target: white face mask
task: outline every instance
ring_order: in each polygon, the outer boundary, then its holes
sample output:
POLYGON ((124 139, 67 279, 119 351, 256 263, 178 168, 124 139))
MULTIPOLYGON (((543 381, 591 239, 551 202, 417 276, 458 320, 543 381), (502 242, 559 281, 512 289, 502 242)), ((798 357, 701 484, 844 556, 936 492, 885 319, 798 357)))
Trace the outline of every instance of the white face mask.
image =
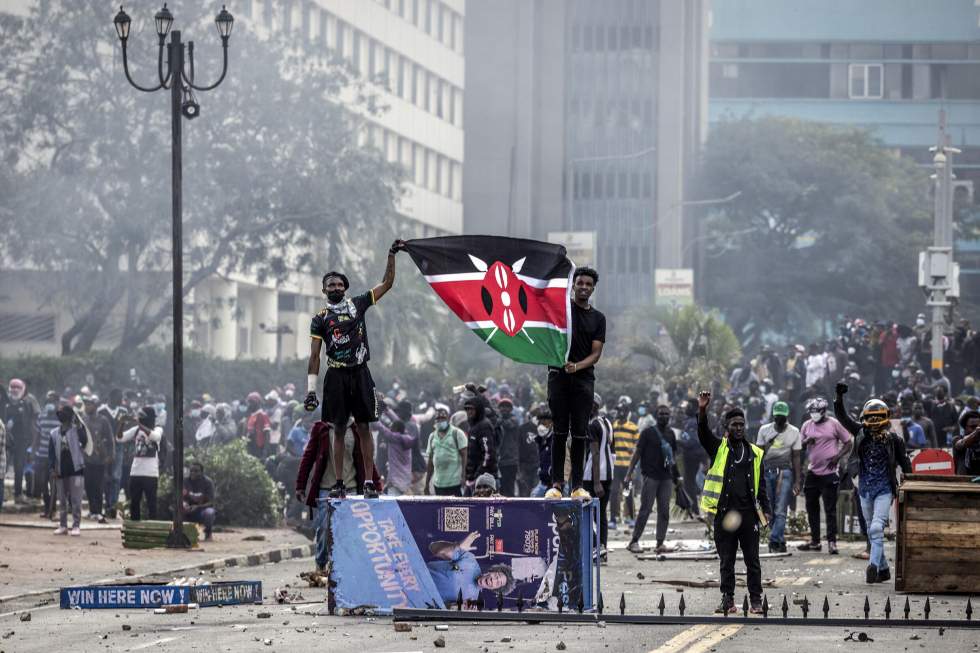
POLYGON ((436 422, 436 427, 439 431, 443 431, 447 430, 449 426, 449 422, 445 420, 441 420, 441 421, 436 422))
POLYGON ((823 416, 821 413, 817 412, 811 412, 810 415, 810 419, 814 422, 820 422, 823 416))
POLYGON ((543 437, 547 435, 550 430, 550 428, 542 424, 537 426, 537 431, 538 435, 543 437))

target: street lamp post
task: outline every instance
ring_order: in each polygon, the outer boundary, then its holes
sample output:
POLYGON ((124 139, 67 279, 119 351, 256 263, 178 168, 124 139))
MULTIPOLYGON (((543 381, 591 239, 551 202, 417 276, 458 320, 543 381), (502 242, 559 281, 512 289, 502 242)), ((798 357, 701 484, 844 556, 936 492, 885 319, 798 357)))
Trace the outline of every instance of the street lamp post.
POLYGON ((158 64, 158 85, 145 88, 134 81, 128 68, 127 49, 131 20, 121 7, 113 22, 121 43, 124 72, 129 83, 143 93, 169 89, 171 97, 172 151, 172 273, 173 293, 173 364, 174 488, 174 512, 173 527, 167 542, 169 548, 190 548, 190 543, 183 531, 183 512, 182 505, 184 452, 183 441, 183 333, 182 232, 182 175, 181 126, 182 116, 190 120, 198 116, 200 109, 193 91, 205 92, 214 89, 224 80, 228 62, 228 43, 234 20, 224 6, 214 20, 222 43, 223 55, 222 71, 216 83, 201 87, 196 85, 192 42, 182 43, 180 30, 170 31, 173 21, 173 16, 165 4, 154 18, 159 41, 158 64), (163 54, 166 47, 168 56, 166 75, 163 68, 163 54), (185 44, 189 70, 185 70, 185 44), (165 40, 169 32, 171 37, 169 44, 165 40))

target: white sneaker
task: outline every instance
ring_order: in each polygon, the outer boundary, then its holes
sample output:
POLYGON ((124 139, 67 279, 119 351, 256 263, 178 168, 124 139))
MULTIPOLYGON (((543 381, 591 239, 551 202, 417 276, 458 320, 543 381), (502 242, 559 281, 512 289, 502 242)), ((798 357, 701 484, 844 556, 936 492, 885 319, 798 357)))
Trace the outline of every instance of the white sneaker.
POLYGON ((68 531, 69 530, 65 527, 57 527, 53 532, 54 535, 67 535, 68 531))
POLYGON ((70 532, 71 537, 72 536, 79 536, 81 535, 81 531, 79 527, 73 527, 70 532))

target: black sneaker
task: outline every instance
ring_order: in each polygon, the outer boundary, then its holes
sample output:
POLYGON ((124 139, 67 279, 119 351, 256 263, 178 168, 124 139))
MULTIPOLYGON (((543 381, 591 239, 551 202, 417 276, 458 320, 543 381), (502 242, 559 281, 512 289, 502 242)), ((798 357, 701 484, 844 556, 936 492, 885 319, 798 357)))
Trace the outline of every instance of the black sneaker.
POLYGON ((734 597, 730 595, 723 595, 720 603, 714 612, 717 614, 737 614, 737 608, 734 601, 734 597))
POLYGON ((876 566, 872 564, 869 564, 866 569, 866 583, 871 584, 878 582, 879 576, 879 572, 876 566))
POLYGON ((838 548, 836 542, 828 542, 828 553, 831 555, 838 555, 839 553, 838 548))
POLYGON ((337 482, 334 487, 330 490, 329 494, 329 498, 336 499, 342 499, 346 498, 346 491, 344 486, 342 482, 337 482))
POLYGON ((878 583, 889 581, 891 578, 890 569, 887 567, 877 570, 877 581, 878 583))
POLYGON ((818 552, 822 550, 822 544, 819 542, 810 542, 796 546, 799 551, 816 551, 818 552))
POLYGON ((365 481, 364 486, 363 495, 365 499, 376 499, 379 495, 372 481, 365 481))

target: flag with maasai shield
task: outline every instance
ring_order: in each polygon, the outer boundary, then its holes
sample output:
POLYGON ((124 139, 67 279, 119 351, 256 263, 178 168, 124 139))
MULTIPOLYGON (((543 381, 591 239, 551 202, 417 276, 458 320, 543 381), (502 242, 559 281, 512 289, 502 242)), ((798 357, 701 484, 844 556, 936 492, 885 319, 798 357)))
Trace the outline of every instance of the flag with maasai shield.
POLYGON ((454 313, 482 340, 510 359, 525 363, 561 366, 566 362, 570 341, 570 307, 569 290, 573 268, 564 246, 531 240, 491 236, 448 236, 407 241, 406 249, 431 287, 454 313))

